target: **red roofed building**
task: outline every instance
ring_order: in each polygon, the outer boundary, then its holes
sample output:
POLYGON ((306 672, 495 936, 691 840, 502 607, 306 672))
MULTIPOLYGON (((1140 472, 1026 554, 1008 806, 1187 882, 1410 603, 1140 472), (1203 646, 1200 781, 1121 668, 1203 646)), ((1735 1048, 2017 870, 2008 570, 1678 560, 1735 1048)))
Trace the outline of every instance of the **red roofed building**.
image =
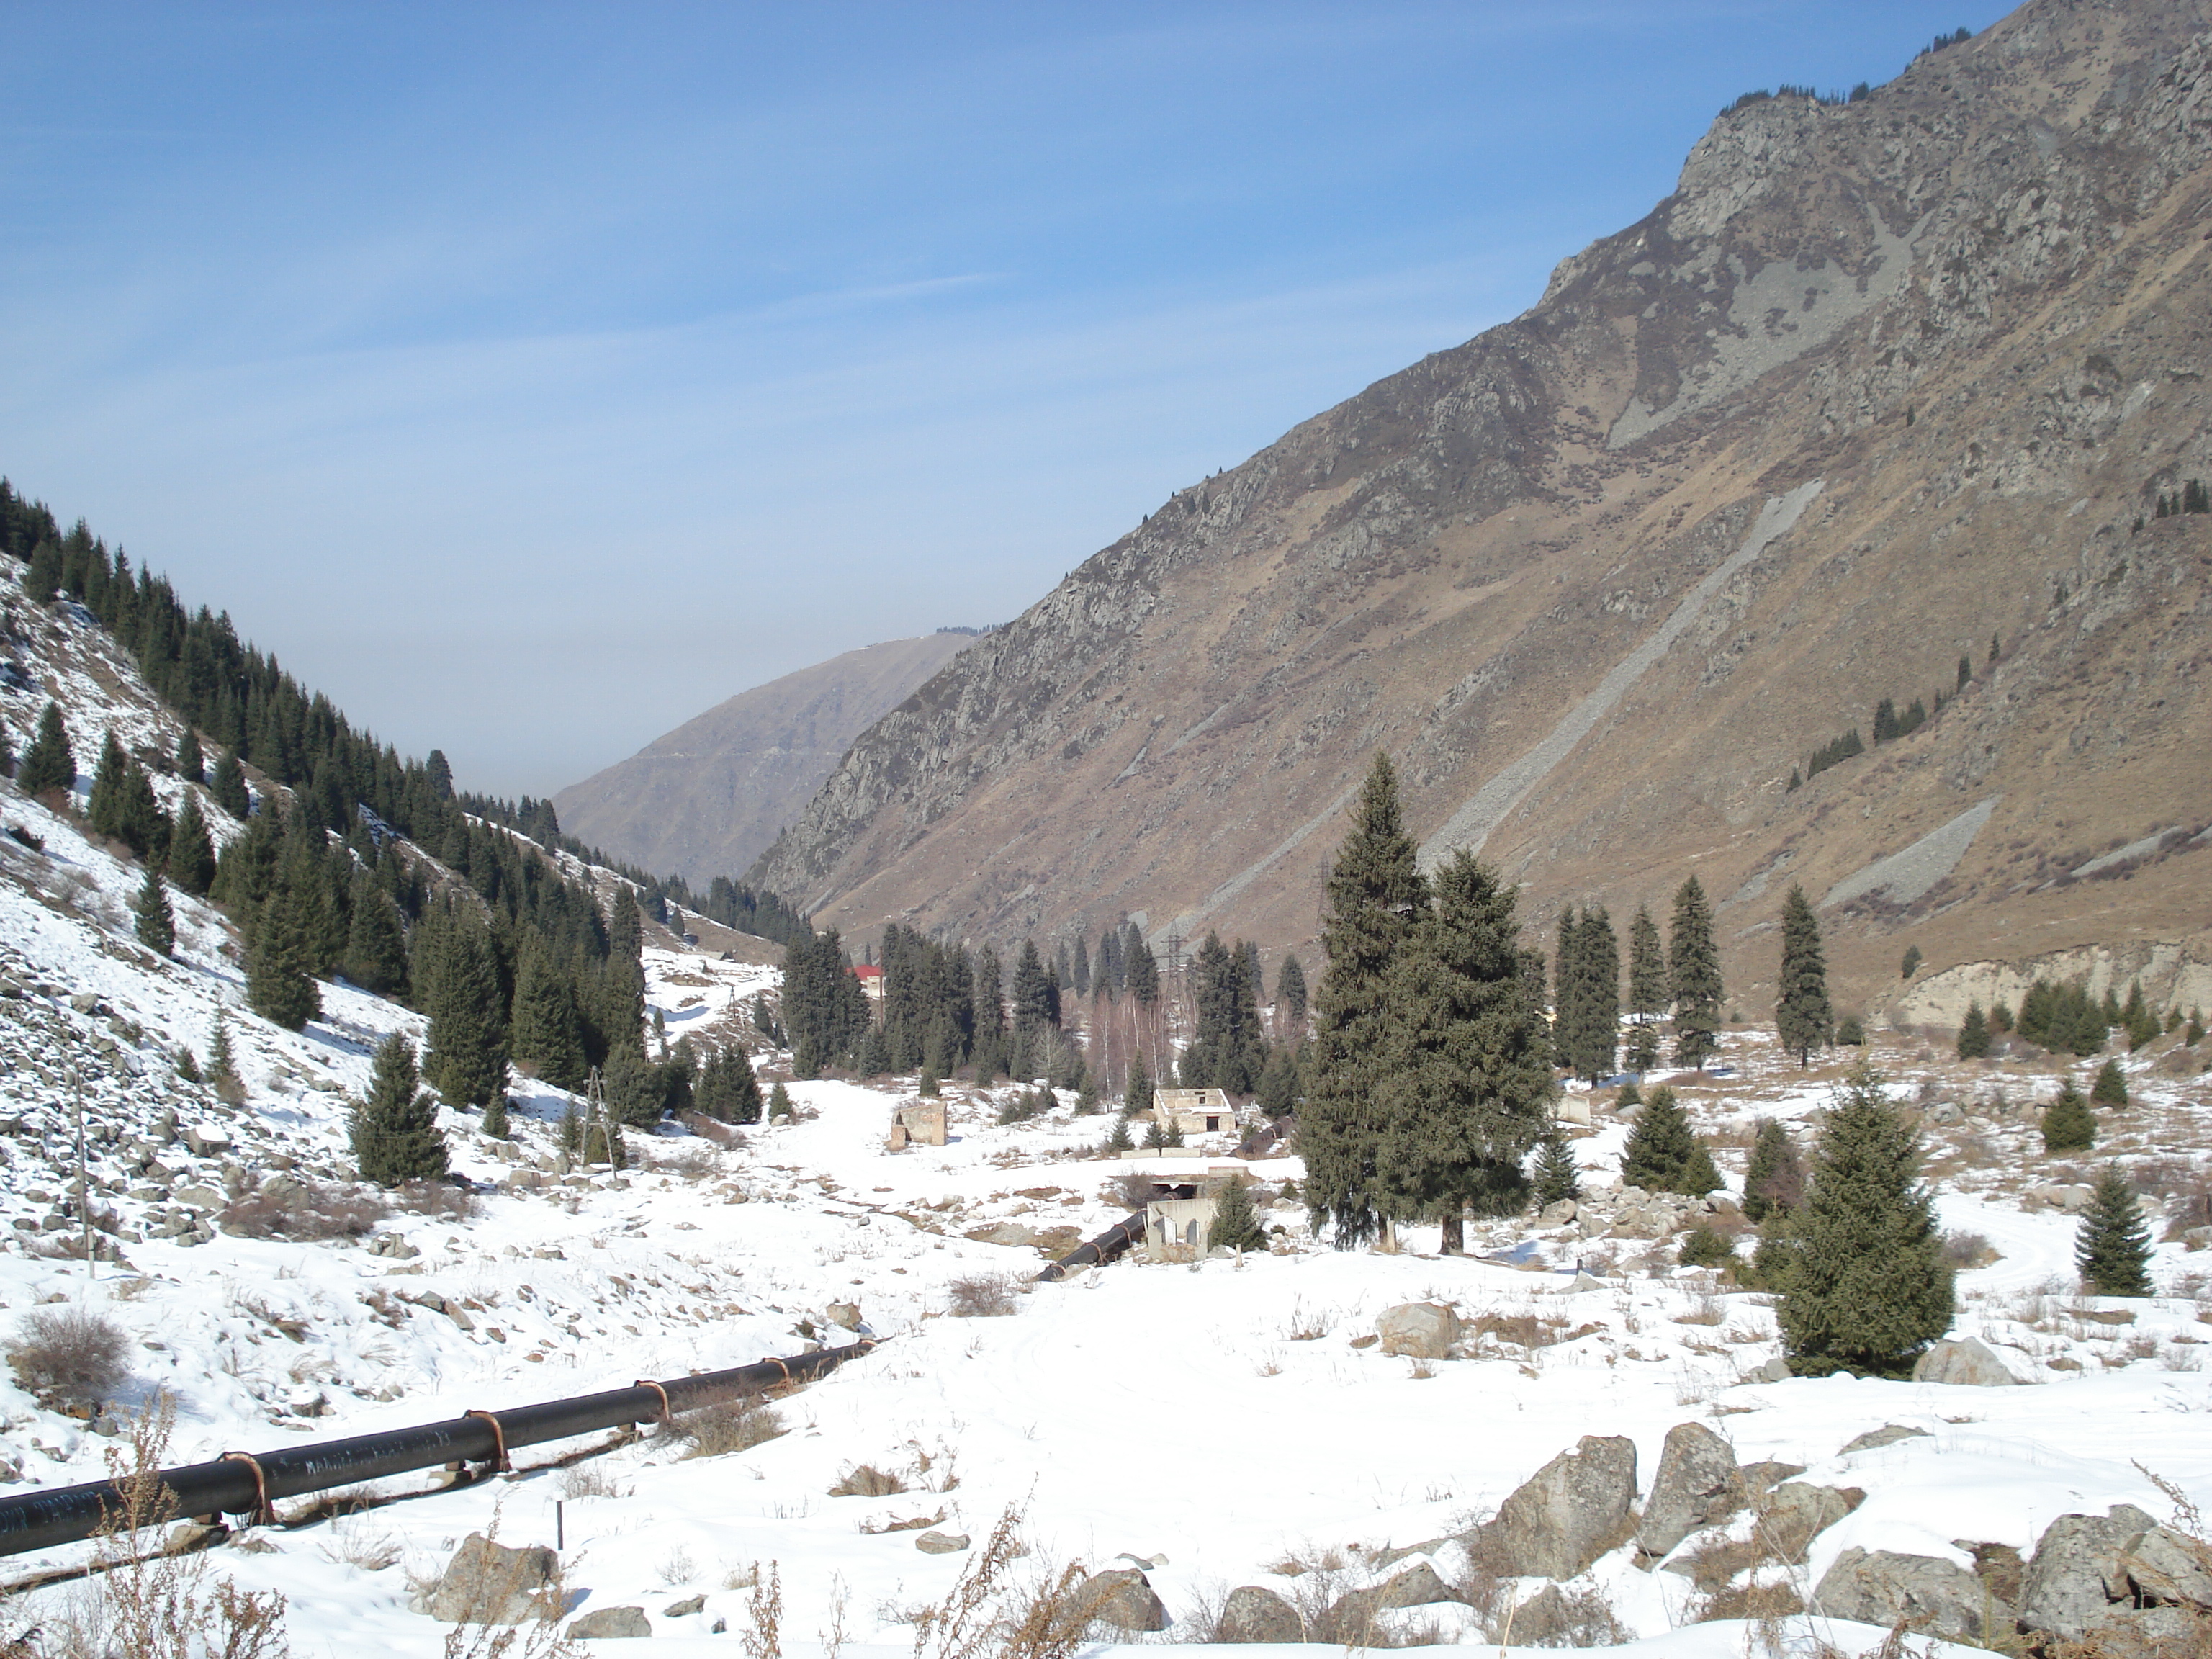
POLYGON ((853 965, 849 970, 858 978, 864 993, 872 1004, 880 1006, 884 994, 884 978, 883 969, 879 967, 865 963, 853 965))

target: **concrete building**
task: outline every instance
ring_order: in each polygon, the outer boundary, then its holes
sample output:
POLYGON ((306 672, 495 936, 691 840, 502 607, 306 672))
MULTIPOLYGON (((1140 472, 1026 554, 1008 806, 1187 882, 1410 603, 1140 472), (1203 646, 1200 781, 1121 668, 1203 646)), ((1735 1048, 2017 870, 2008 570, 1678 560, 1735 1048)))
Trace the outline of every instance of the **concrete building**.
POLYGON ((1164 1127, 1178 1127, 1185 1135, 1235 1131, 1238 1126, 1236 1110, 1221 1089, 1160 1089, 1156 1090, 1152 1114, 1164 1127))

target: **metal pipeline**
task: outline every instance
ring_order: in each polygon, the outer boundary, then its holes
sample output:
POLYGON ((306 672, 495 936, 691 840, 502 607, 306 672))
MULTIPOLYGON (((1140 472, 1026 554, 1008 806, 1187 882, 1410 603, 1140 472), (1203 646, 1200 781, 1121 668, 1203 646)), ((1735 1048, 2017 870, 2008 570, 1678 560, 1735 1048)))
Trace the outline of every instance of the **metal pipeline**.
MULTIPOLYGON (((863 1340, 847 1346, 581 1396, 498 1411, 475 1411, 444 1422, 258 1454, 228 1453, 216 1460, 161 1472, 161 1481, 174 1495, 177 1516, 231 1514, 266 1520, 273 1501, 443 1465, 479 1464, 503 1471, 514 1449, 621 1425, 651 1421, 786 1383, 811 1380, 872 1350, 874 1340, 863 1340)), ((123 1505, 115 1481, 105 1480, 0 1499, 0 1557, 87 1540, 123 1505)))
POLYGON ((1033 1283, 1055 1282, 1072 1271, 1094 1265, 1103 1265, 1114 1260, 1141 1239, 1146 1224, 1146 1212, 1139 1210, 1059 1260, 1051 1263, 1036 1275, 1033 1283))

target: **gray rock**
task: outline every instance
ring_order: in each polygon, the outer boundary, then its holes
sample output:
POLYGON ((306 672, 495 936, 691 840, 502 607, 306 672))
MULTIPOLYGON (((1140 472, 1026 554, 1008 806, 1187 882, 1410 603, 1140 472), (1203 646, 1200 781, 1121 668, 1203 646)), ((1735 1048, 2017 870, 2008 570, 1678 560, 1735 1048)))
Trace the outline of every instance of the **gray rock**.
POLYGON ((453 1553, 440 1579, 416 1608, 441 1622, 513 1625, 559 1613, 549 1594, 558 1569, 555 1551, 543 1547, 509 1547, 495 1543, 480 1534, 471 1534, 453 1553))
POLYGON ((1559 1638, 1567 1635, 1575 1618, 1558 1583, 1549 1583, 1511 1610, 1510 1632, 1501 1632, 1501 1643, 1509 1638, 1515 1647, 1547 1647, 1563 1644, 1559 1638))
POLYGON ((703 1611, 706 1597, 702 1594, 685 1598, 664 1607, 661 1617, 671 1619, 690 1617, 703 1611))
POLYGON ((1804 1467, 1775 1461, 1764 1461, 1742 1467, 1739 1470, 1747 1496, 1758 1498, 1782 1483, 1804 1472, 1804 1467))
POLYGON ((1169 1622, 1168 1612, 1140 1571, 1127 1569, 1103 1571, 1091 1575, 1072 1590, 1077 1606, 1091 1620, 1126 1632, 1151 1632, 1164 1629, 1169 1622))
POLYGON ((956 1534, 937 1530, 928 1530, 919 1534, 915 1540, 915 1547, 923 1553, 933 1554, 952 1553, 964 1551, 970 1547, 972 1538, 967 1534, 956 1534))
POLYGON ((1879 1448, 1912 1437, 1927 1437, 1928 1431, 1895 1425, 1887 1425, 1880 1428, 1863 1434, 1842 1447, 1838 1455, 1848 1455, 1859 1451, 1879 1448))
POLYGON ((596 1639, 650 1638, 653 1634, 648 1620, 641 1606, 608 1607, 584 1615, 570 1622, 566 1634, 572 1638, 596 1639))
POLYGON ((1746 1381, 1768 1383, 1773 1383, 1789 1380, 1791 1375, 1786 1358, 1778 1355, 1770 1358, 1747 1375, 1746 1381))
POLYGON ((1231 1591, 1212 1638, 1218 1644, 1300 1643, 1305 1638, 1303 1622, 1296 1610, 1280 1596, 1264 1587, 1243 1586, 1231 1591))
POLYGON ((183 1126, 179 1132, 186 1145, 195 1155, 204 1157, 217 1156, 230 1150, 233 1142, 228 1132, 217 1127, 198 1124, 183 1126))
POLYGON ((856 1303, 842 1302, 829 1304, 824 1311, 824 1316, 830 1325, 850 1332, 859 1330, 862 1322, 860 1309, 856 1303))
POLYGON ((1503 1576, 1571 1578, 1632 1534, 1637 1464, 1634 1442, 1623 1437, 1585 1437, 1573 1451, 1559 1455, 1506 1498, 1495 1518, 1469 1536, 1469 1547, 1481 1564, 1503 1576))
POLYGON ((1777 1553, 1787 1563, 1801 1563, 1813 1539, 1852 1511, 1864 1498, 1857 1488, 1838 1489, 1792 1480, 1774 1486, 1761 1504, 1761 1527, 1777 1553))
POLYGON ((2123 1546, 2118 1564, 2125 1577, 2124 1584, 2107 1580, 2107 1593, 2118 1599, 2131 1591, 2147 1599, 2163 1603, 2180 1603, 2212 1612, 2212 1575, 2204 1559, 2178 1534, 2160 1525, 2123 1546))
POLYGON ((1460 1335, 1460 1322, 1452 1310, 1435 1303, 1399 1304, 1386 1310, 1376 1320, 1376 1331, 1383 1354, 1438 1359, 1448 1356, 1460 1335))
POLYGON ((1664 1557, 1692 1531, 1726 1520, 1741 1507, 1744 1490, 1732 1448, 1710 1428, 1687 1421, 1669 1429, 1637 1535, 1638 1550, 1649 1558, 1664 1557))
POLYGON ((1565 1225, 1575 1222, 1579 1212, 1577 1200, 1571 1199, 1560 1199, 1546 1206, 1538 1218, 1540 1224, 1549 1226, 1565 1225))
POLYGON ((1978 1340, 1970 1338, 1937 1342, 1920 1356, 1913 1369, 1913 1381, 1932 1383, 1971 1386, 2015 1386, 2019 1381, 2000 1358, 1978 1340))
POLYGON ((2112 1505, 2105 1517, 2069 1514, 2054 1519, 2039 1540, 2024 1576, 2019 1615, 2022 1627, 2066 1641, 2079 1641, 2110 1619, 2115 1610, 2108 1585, 2124 1582, 2123 1553, 2155 1527, 2150 1516, 2130 1504, 2112 1505))
POLYGON ((2010 1632, 2013 1613, 1975 1573, 1945 1559, 1851 1547, 1841 1553, 1814 1591, 1811 1606, 1820 1614, 1886 1626, 1903 1621, 1916 1633, 1978 1643, 1984 1639, 1985 1617, 1990 1632, 2010 1632))

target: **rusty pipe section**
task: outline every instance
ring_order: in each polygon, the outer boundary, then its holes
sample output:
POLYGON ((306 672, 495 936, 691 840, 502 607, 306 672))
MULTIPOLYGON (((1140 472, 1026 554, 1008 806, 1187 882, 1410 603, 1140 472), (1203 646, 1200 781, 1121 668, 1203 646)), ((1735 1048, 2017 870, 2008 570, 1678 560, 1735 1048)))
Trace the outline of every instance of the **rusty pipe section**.
MULTIPOLYGON (((502 1469, 513 1450, 727 1401, 785 1383, 812 1380, 873 1349, 873 1340, 726 1370, 504 1410, 473 1412, 444 1422, 256 1454, 230 1453, 213 1461, 162 1471, 160 1479, 173 1497, 178 1516, 229 1514, 265 1520, 273 1501, 441 1466, 476 1464, 502 1469)), ((90 1538, 123 1504, 115 1482, 106 1480, 0 1499, 0 1556, 25 1553, 90 1538)))
POLYGON ((1091 1266, 1103 1265, 1117 1258, 1142 1238, 1146 1224, 1146 1212, 1139 1210, 1059 1260, 1049 1264, 1036 1275, 1032 1283, 1056 1282, 1071 1272, 1091 1266))

